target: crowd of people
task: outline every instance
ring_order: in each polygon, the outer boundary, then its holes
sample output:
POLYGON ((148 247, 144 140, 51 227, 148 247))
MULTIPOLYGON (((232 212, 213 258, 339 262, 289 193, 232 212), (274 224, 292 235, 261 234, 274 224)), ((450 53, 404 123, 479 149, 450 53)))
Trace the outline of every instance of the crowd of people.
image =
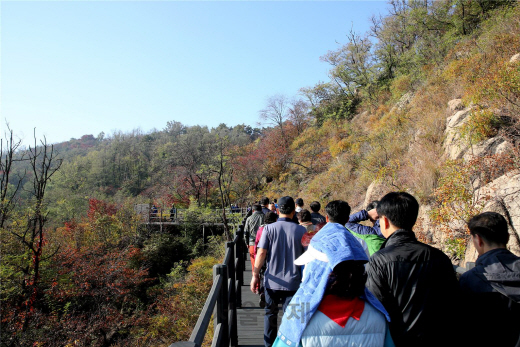
POLYGON ((271 202, 266 197, 254 205, 245 225, 252 268, 251 290, 260 295, 260 305, 265 308, 264 329, 265 347, 324 346, 398 346, 520 346, 520 258, 506 249, 509 237, 507 220, 498 213, 486 212, 473 217, 468 223, 470 237, 479 255, 475 267, 465 273, 458 279, 450 259, 441 251, 417 240, 413 230, 419 211, 419 202, 407 192, 393 192, 369 204, 366 209, 353 214, 348 203, 339 199, 326 204, 324 215, 320 214, 321 204, 314 200, 306 210, 303 199, 285 196, 271 202), (280 303, 285 311, 279 328, 277 319, 280 303))

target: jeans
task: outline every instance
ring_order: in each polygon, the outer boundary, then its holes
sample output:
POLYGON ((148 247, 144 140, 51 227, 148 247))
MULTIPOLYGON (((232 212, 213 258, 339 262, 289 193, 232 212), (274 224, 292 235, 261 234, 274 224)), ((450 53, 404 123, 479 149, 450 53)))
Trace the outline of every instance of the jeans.
POLYGON ((279 310, 278 305, 281 302, 283 306, 283 313, 286 309, 296 291, 273 290, 266 287, 265 292, 265 302, 266 300, 264 323, 264 339, 265 347, 271 347, 275 340, 277 336, 277 318, 279 310))

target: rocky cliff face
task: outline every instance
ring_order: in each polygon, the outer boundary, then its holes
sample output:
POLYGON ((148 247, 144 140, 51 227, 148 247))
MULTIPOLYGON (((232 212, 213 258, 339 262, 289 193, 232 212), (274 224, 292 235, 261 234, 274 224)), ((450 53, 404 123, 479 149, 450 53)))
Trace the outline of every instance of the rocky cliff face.
MULTIPOLYGON (((482 212, 492 211, 502 214, 509 222, 510 239, 507 246, 514 253, 520 256, 520 170, 513 170, 482 186, 478 180, 473 181, 473 201, 481 201, 484 205, 482 212)), ((463 107, 461 100, 453 100, 448 103, 448 108, 454 113, 447 118, 446 137, 444 144, 445 156, 450 159, 462 159, 467 163, 476 158, 510 153, 513 149, 512 145, 500 136, 493 137, 472 145, 462 139, 459 130, 470 118, 473 107, 463 107)), ((477 255, 472 243, 468 241, 464 260, 461 265, 468 261, 476 261, 477 255)))
MULTIPOLYGON (((506 171, 489 182, 483 182, 478 179, 472 179, 473 201, 483 207, 482 212, 492 211, 502 214, 509 223, 510 240, 507 246, 512 252, 520 256, 520 169, 506 171)), ((463 105, 462 99, 455 99, 448 102, 445 135, 445 139, 443 144, 444 158, 448 160, 460 160, 464 163, 474 163, 476 159, 501 155, 510 154, 513 150, 513 146, 504 138, 500 136, 492 137, 478 143, 471 144, 461 134, 464 125, 469 122, 476 108, 471 105, 463 105)), ((447 235, 431 224, 429 213, 432 207, 424 203, 420 208, 419 216, 416 226, 416 232, 419 239, 447 252, 447 235)), ((396 189, 383 181, 375 181, 368 187, 364 203, 365 207, 370 201, 380 199, 383 195, 396 189)), ((453 259, 454 263, 464 267, 466 262, 474 262, 478 256, 470 238, 467 236, 466 250, 463 259, 453 259)), ((449 227, 454 230, 460 230, 463 235, 466 227, 464 220, 454 220, 449 227)), ((520 60, 520 53, 511 58, 511 62, 520 60)))

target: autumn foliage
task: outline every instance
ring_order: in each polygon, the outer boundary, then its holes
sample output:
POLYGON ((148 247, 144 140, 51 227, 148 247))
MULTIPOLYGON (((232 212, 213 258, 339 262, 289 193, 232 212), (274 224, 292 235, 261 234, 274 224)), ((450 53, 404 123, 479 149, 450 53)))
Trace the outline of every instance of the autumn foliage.
MULTIPOLYGON (((149 249, 154 247, 155 238, 137 240, 120 227, 129 222, 120 220, 123 207, 95 199, 91 199, 86 217, 80 221, 71 220, 51 235, 52 242, 44 245, 44 257, 50 248, 60 246, 43 265, 44 270, 32 295, 26 296, 13 292, 2 300, 2 345, 11 346, 27 345, 36 346, 146 346, 168 345, 188 335, 204 302, 212 282, 212 266, 219 261, 212 257, 200 258, 185 269, 184 261, 176 270, 184 275, 171 281, 166 280, 167 274, 156 273, 152 278, 147 267, 156 268, 155 262, 161 260, 149 249)), ((168 243, 168 247, 183 247, 181 242, 168 243)), ((170 248, 171 253, 185 254, 184 250, 170 248)))
POLYGON ((169 122, 164 129, 145 134, 137 130, 127 134, 117 132, 108 136, 88 136, 62 144, 63 165, 48 182, 45 197, 16 189, 30 186, 37 174, 21 175, 31 167, 20 156, 10 182, 3 182, 9 170, 2 165, 1 208, 1 342, 2 346, 166 346, 189 337, 212 283, 211 267, 222 259, 216 250, 221 240, 210 247, 201 243, 199 223, 207 211, 237 203, 243 206, 264 196, 275 197, 290 195, 324 204, 333 199, 347 200, 353 208, 361 207, 370 184, 383 183, 388 189, 409 191, 430 208, 428 216, 432 226, 445 232, 447 245, 459 259, 463 255, 467 234, 464 221, 481 210, 490 197, 475 195, 476 189, 519 167, 520 121, 520 63, 509 59, 520 52, 520 7, 513 1, 430 0, 426 1, 392 1, 390 15, 373 20, 371 32, 363 35, 351 31, 346 44, 324 55, 322 60, 331 64, 330 81, 302 88, 300 98, 293 100, 283 96, 271 97, 265 109, 260 111, 266 127, 259 129, 245 125, 208 127, 169 122), (444 145, 448 101, 461 98, 461 108, 471 108, 470 118, 460 129, 460 139, 474 145, 499 135, 511 146, 507 153, 478 156, 470 160, 446 160, 444 145), (143 229, 133 205, 156 203, 169 210, 171 204, 187 209, 186 222, 180 230, 159 234, 143 229))

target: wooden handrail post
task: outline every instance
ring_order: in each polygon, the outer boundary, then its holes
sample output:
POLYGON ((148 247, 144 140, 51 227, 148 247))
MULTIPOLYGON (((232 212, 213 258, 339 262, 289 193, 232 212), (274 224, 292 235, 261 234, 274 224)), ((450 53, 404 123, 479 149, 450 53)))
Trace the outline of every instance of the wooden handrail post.
MULTIPOLYGON (((237 233, 238 239, 237 237, 236 251, 236 255, 238 259, 236 270, 236 278, 239 282, 239 285, 242 286, 243 284, 243 272, 245 268, 244 267, 244 249, 243 251, 244 229, 242 225, 238 227, 237 233)), ((238 307, 242 306, 237 303, 238 307)))
POLYGON ((231 284, 230 287, 231 293, 230 291, 229 295, 231 299, 229 303, 229 308, 232 314, 230 344, 233 347, 238 346, 237 326, 236 295, 237 291, 240 291, 240 288, 235 288, 236 284, 235 277, 236 279, 235 266, 235 261, 234 242, 226 242, 226 246, 231 254, 229 268, 228 266, 229 279, 231 284))
POLYGON ((246 264, 250 257, 249 256, 249 245, 250 233, 248 230, 246 233, 245 231, 244 241, 245 245, 244 254, 244 270, 246 265, 246 264))
POLYGON ((226 265, 222 264, 218 264, 213 267, 213 274, 214 282, 218 275, 222 276, 223 280, 221 289, 217 295, 216 310, 214 325, 216 334, 216 328, 220 323, 222 328, 221 332, 222 336, 222 341, 229 341, 228 330, 229 332, 228 317, 228 274, 227 276, 228 269, 226 265))

